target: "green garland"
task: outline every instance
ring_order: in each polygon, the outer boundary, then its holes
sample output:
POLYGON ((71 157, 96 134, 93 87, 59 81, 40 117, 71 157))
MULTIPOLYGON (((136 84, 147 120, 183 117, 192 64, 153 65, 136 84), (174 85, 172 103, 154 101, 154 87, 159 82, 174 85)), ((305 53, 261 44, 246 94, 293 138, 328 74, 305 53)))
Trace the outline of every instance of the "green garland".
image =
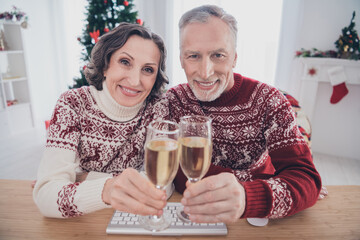
POLYGON ((301 50, 296 52, 295 57, 316 57, 337 58, 359 60, 360 58, 360 44, 358 32, 354 29, 355 25, 354 17, 355 19, 355 12, 354 10, 349 26, 342 29, 342 34, 339 38, 335 43, 337 51, 333 50, 321 51, 315 48, 308 50, 301 48, 301 50))

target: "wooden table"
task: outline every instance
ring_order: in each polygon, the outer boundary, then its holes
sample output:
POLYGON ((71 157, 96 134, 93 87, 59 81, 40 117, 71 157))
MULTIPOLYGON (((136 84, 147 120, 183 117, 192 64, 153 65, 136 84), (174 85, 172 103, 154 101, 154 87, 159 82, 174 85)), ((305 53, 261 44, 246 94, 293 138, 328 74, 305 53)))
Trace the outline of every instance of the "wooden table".
MULTIPOLYGON (((108 223, 113 213, 113 209, 106 209, 90 214, 76 218, 68 219, 52 219, 43 217, 38 210, 32 199, 32 189, 30 185, 30 181, 18 180, 0 180, 0 239, 164 239, 252 239, 355 239, 360 240, 360 186, 328 186, 329 195, 323 200, 318 201, 314 206, 293 216, 282 219, 270 220, 268 225, 264 227, 256 227, 249 225, 245 219, 241 219, 232 224, 228 224, 228 236, 211 237, 207 236, 201 237, 192 236, 176 237, 165 237, 117 235, 107 235, 105 231, 108 223)), ((171 201, 179 201, 180 195, 176 193, 171 197, 171 201)))

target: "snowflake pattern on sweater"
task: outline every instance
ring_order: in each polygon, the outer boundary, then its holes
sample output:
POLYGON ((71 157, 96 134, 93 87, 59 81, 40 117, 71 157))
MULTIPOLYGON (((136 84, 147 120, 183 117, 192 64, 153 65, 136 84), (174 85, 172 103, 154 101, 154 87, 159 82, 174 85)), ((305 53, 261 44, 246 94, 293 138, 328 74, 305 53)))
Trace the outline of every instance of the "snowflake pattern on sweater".
MULTIPOLYGON (((171 119, 178 121, 181 116, 194 114, 210 116, 213 120, 212 125, 213 146, 212 165, 219 166, 232 171, 239 181, 245 182, 261 181, 266 191, 266 198, 271 200, 271 208, 267 209, 266 217, 271 218, 283 217, 300 210, 293 207, 294 203, 292 185, 287 182, 287 173, 283 171, 281 177, 276 176, 281 172, 276 167, 284 168, 294 164, 303 164, 296 161, 305 159, 304 168, 315 172, 315 177, 310 181, 310 185, 320 180, 318 174, 314 168, 307 144, 298 130, 294 113, 288 101, 277 89, 266 84, 234 74, 235 80, 233 88, 228 92, 212 102, 199 102, 187 84, 183 84, 169 90, 167 94, 169 101, 171 119), (282 151, 289 155, 289 161, 281 159, 282 151), (290 162, 292 156, 299 159, 294 162, 290 162)), ((244 183, 245 190, 249 187, 244 183)), ((313 199, 307 205, 314 203, 313 199)), ((303 179, 296 179, 297 182, 303 179)))
POLYGON ((76 192, 76 189, 79 184, 80 183, 74 183, 63 187, 62 189, 58 194, 58 198, 57 203, 59 207, 58 210, 61 212, 62 216, 67 218, 80 216, 84 214, 80 211, 79 211, 77 207, 74 203, 74 196, 76 192))
MULTIPOLYGON (((129 121, 121 122, 115 121, 107 117, 96 104, 95 100, 91 94, 90 87, 82 87, 82 88, 70 90, 61 95, 56 105, 50 124, 46 148, 58 148, 70 150, 75 152, 79 161, 79 167, 84 171, 89 172, 91 171, 109 173, 116 175, 120 174, 124 170, 129 167, 140 170, 143 164, 144 145, 146 130, 146 126, 153 120, 160 118, 165 118, 168 114, 168 107, 165 99, 154 98, 142 107, 138 115, 129 121)), ((63 187, 58 196, 59 211, 61 212, 63 217, 70 217, 77 216, 82 214, 74 203, 74 195, 79 184, 75 183, 63 187)))

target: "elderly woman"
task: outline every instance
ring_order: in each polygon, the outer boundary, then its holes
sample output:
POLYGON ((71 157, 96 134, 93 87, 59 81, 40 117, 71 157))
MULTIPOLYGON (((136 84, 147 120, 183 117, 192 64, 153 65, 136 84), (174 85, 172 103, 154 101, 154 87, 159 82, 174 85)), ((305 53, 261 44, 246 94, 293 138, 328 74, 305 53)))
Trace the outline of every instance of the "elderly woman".
POLYGON ((33 193, 34 200, 43 215, 50 217, 64 218, 78 216, 108 207, 141 215, 160 214, 167 201, 165 192, 157 189, 146 179, 141 176, 138 171, 142 168, 146 127, 152 120, 166 117, 168 113, 168 105, 158 97, 162 88, 168 81, 164 72, 166 52, 162 38, 143 27, 135 24, 122 23, 110 32, 102 36, 93 49, 90 62, 85 70, 85 75, 91 87, 84 87, 67 91, 61 95, 57 103, 52 117, 45 151, 39 167, 36 184, 33 193), (82 181, 78 176, 85 174, 86 178, 82 181))

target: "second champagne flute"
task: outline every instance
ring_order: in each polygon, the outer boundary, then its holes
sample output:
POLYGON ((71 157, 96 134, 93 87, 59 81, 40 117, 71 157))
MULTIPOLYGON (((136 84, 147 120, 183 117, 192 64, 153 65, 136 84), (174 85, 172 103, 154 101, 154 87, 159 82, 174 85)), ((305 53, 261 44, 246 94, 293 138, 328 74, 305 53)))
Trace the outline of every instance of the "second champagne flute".
MULTIPOLYGON (((211 163, 212 149, 212 138, 211 134, 212 130, 211 125, 212 119, 205 116, 194 115, 192 116, 185 116, 180 118, 180 136, 179 140, 180 146, 180 165, 185 175, 192 184, 200 180, 207 172, 211 163)), ((180 219, 185 222, 191 222, 188 215, 183 211, 183 208, 178 208, 177 214, 180 219)))

